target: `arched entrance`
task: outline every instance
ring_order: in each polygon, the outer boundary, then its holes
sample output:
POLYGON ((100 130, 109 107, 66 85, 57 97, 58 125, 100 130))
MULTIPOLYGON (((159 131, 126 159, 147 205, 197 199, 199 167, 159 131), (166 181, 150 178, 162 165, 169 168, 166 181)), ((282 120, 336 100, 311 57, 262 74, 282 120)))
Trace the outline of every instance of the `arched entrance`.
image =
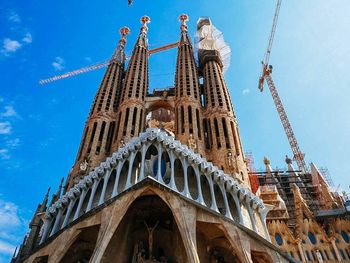
POLYGON ((82 231, 78 236, 71 246, 69 248, 62 259, 61 258, 60 262, 63 263, 89 262, 95 248, 97 238, 99 230, 99 226, 94 226, 82 230, 82 231))
POLYGON ((160 128, 165 130, 171 134, 174 134, 175 130, 175 116, 174 109, 170 102, 163 100, 165 101, 160 100, 162 101, 156 101, 148 102, 146 105, 146 126, 152 128, 160 128))
POLYGON ((201 263, 239 263, 241 262, 237 254, 234 249, 230 244, 223 231, 215 224, 211 223, 197 222, 197 230, 196 234, 197 238, 197 249, 199 258, 201 263))
POLYGON ((150 262, 154 263, 159 262, 188 262, 185 249, 177 226, 171 211, 165 202, 159 197, 155 195, 148 195, 137 198, 128 210, 113 236, 105 251, 101 262, 105 263, 114 262, 127 262, 139 263, 140 262, 150 262))
POLYGON ((273 261, 270 256, 263 252, 259 251, 253 251, 252 249, 251 254, 252 262, 255 263, 273 263, 273 261))

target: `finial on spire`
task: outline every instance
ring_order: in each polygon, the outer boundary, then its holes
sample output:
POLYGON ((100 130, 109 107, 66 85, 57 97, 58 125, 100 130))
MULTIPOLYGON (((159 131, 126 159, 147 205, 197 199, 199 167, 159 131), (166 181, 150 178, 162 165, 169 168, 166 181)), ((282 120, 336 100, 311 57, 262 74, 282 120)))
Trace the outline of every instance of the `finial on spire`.
POLYGON ((285 162, 288 164, 292 164, 292 159, 289 158, 287 154, 285 160, 285 162))
POLYGON ((124 45, 125 45, 126 41, 126 36, 130 33, 130 29, 127 27, 126 26, 122 27, 119 31, 121 36, 121 38, 119 42, 120 43, 124 45))
POLYGON ((140 22, 142 23, 141 32, 142 33, 147 34, 148 29, 147 24, 151 22, 151 21, 150 17, 145 15, 146 16, 141 17, 140 22))
POLYGON ((49 187, 45 196, 48 197, 51 189, 51 187, 49 187))
POLYGON ((180 27, 181 31, 186 31, 187 33, 188 28, 186 24, 187 21, 189 21, 189 18, 187 14, 181 14, 179 17, 179 21, 181 22, 181 26, 180 27))
POLYGON ((264 164, 266 165, 270 165, 270 159, 269 161, 268 157, 265 156, 264 159, 264 164))

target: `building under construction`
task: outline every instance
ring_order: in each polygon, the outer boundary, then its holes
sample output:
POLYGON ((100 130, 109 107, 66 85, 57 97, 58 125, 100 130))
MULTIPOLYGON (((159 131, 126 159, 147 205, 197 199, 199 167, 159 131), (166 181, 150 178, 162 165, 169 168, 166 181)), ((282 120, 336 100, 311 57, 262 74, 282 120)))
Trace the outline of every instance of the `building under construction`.
POLYGON ((274 24, 259 84, 261 91, 266 79, 287 135, 299 169, 294 170, 291 159, 286 158, 287 170, 273 170, 268 159, 264 160, 266 171, 255 171, 252 154, 244 154, 237 120, 224 75, 230 59, 230 49, 223 39, 223 34, 215 28, 209 18, 200 18, 197 23, 196 40, 193 46, 186 23, 187 15, 181 15, 179 41, 153 50, 148 50, 148 25, 150 18, 146 16, 141 18, 142 25, 130 57, 125 55, 126 38, 130 30, 125 27, 120 30, 121 38, 111 59, 106 62, 41 81, 43 84, 106 66, 106 71, 92 104, 75 161, 64 186, 63 181, 50 202, 48 193, 37 209, 30 223, 30 230, 11 262, 33 262, 37 263, 56 262, 68 263, 83 262, 129 262, 133 263, 162 262, 196 263, 233 262, 350 262, 350 239, 349 200, 331 190, 321 173, 313 163, 308 170, 271 76, 272 68, 268 63, 280 5, 278 0, 274 24), (174 87, 149 91, 149 74, 148 61, 150 55, 174 47, 177 51, 174 87))
POLYGON ((255 171, 252 155, 248 155, 249 175, 251 181, 252 189, 264 202, 269 207, 266 219, 272 243, 280 247, 294 258, 303 262, 319 262, 350 261, 350 247, 349 243, 350 223, 350 204, 349 200, 345 194, 340 195, 338 192, 333 192, 323 175, 315 165, 311 163, 311 168, 310 172, 302 172, 294 169, 290 158, 286 157, 287 170, 273 170, 268 159, 264 158, 265 171, 255 171))

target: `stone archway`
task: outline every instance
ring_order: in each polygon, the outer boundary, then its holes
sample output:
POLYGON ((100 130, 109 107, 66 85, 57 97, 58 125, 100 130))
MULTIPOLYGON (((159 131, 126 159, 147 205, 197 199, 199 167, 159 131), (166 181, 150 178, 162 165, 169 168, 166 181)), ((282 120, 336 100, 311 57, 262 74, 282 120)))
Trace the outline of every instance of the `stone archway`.
POLYGON ((94 251, 99 230, 99 226, 93 226, 80 230, 82 231, 68 249, 65 254, 59 262, 64 263, 89 262, 90 259, 94 251))
POLYGON ((161 128, 165 130, 171 134, 174 134, 175 130, 175 114, 173 105, 169 101, 163 100, 159 101, 151 101, 147 103, 146 104, 146 123, 148 127, 153 128, 161 128))
POLYGON ((271 257, 266 253, 259 251, 253 251, 252 249, 251 254, 252 262, 255 263, 273 263, 273 261, 271 257))
POLYGON ((211 223, 197 222, 197 230, 196 234, 197 238, 197 249, 199 258, 201 263, 212 263, 216 262, 225 263, 240 263, 241 261, 239 257, 234 249, 230 244, 229 240, 226 237, 224 232, 215 224, 211 223))
POLYGON ((131 262, 135 263, 148 262, 188 262, 184 245, 178 228, 172 213, 170 209, 164 201, 157 195, 146 195, 137 198, 129 208, 111 239, 103 255, 101 262, 105 263, 114 262, 131 262))

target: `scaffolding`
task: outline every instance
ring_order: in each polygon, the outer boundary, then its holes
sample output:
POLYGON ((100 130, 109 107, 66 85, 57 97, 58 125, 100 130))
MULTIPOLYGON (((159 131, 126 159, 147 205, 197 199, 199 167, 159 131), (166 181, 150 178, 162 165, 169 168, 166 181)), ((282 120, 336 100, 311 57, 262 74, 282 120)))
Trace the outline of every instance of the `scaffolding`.
POLYGON ((318 168, 318 169, 326 182, 328 185, 328 186, 333 188, 334 186, 334 184, 331 176, 327 167, 322 167, 318 168))
POLYGON ((252 173, 249 172, 249 175, 254 175, 257 177, 259 185, 262 187, 267 186, 275 186, 279 194, 285 203, 289 218, 287 223, 289 227, 294 228, 296 225, 296 218, 295 209, 294 194, 292 190, 292 185, 295 184, 297 185, 303 198, 306 202, 311 212, 315 213, 322 206, 322 202, 320 196, 320 190, 318 184, 315 185, 311 173, 302 173, 299 171, 293 171, 275 170, 271 172, 261 171, 256 171, 252 173))

